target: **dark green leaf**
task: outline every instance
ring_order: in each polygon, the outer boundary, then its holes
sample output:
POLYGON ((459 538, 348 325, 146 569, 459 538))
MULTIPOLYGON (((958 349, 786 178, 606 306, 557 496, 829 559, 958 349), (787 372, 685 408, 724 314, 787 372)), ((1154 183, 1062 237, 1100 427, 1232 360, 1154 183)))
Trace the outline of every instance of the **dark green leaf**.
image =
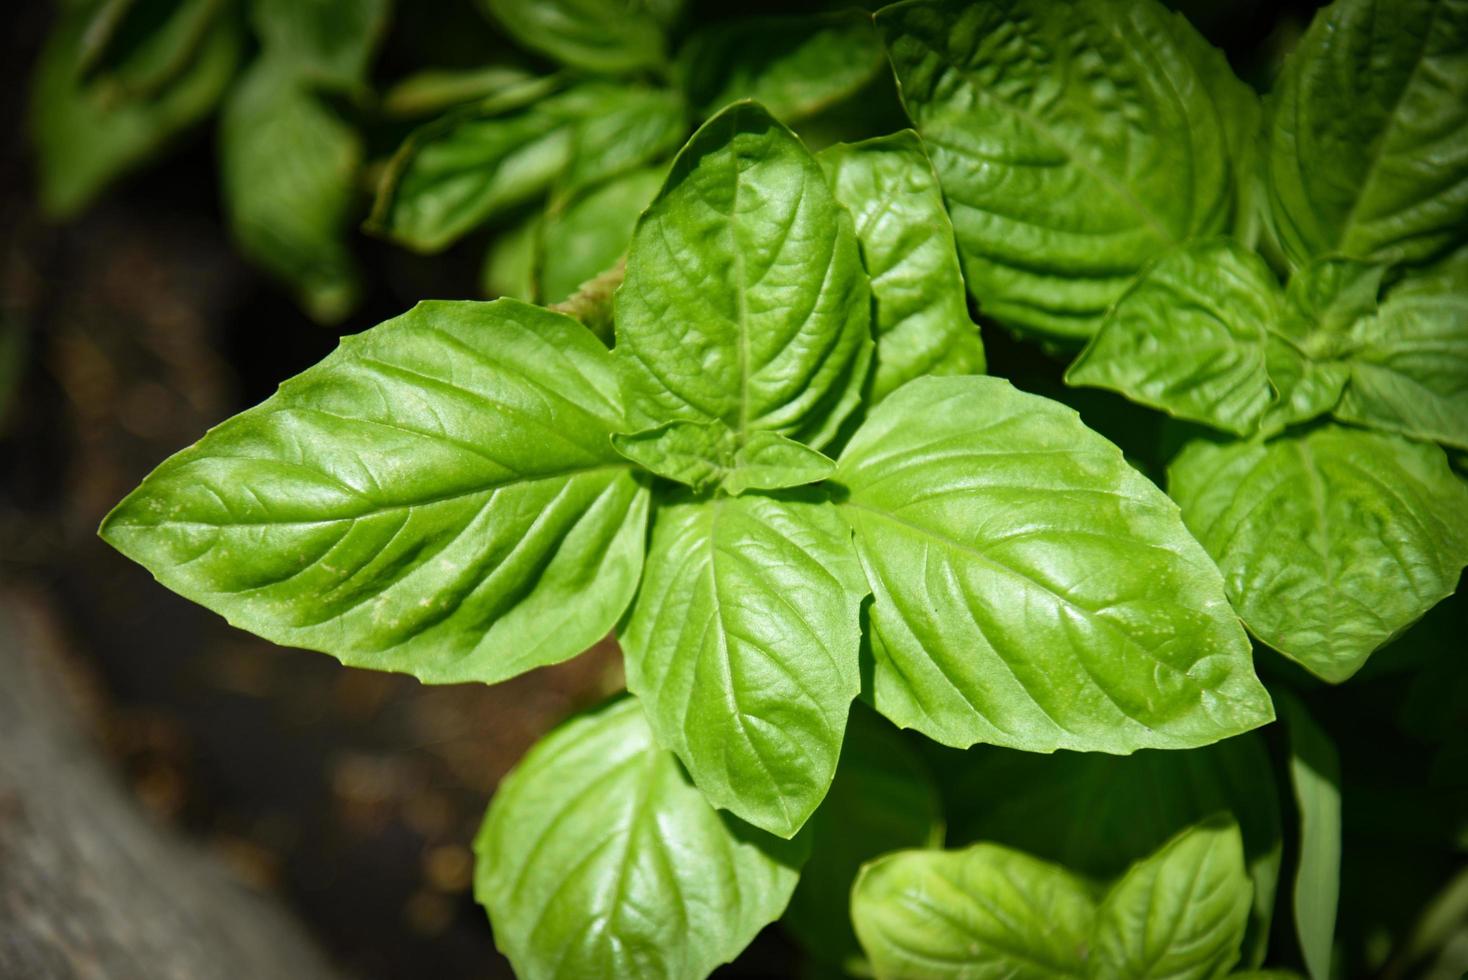
POLYGON ((212 29, 222 17, 232 16, 225 0, 105 0, 93 11, 81 38, 81 78, 92 85, 97 98, 103 105, 154 97, 185 73, 195 62, 212 29))
POLYGON ((1050 756, 979 746, 960 754, 943 751, 933 763, 943 782, 951 843, 959 845, 984 840, 1019 849, 1097 880, 1113 880, 1132 863, 1153 853, 1177 833, 1215 813, 1229 811, 1240 825, 1248 870, 1254 886, 1254 907, 1245 946, 1245 963, 1262 963, 1267 944, 1281 862, 1282 840, 1280 806, 1268 752, 1261 736, 1251 733, 1187 752, 1146 750, 1127 756, 1063 752, 1050 756))
POLYGON ((1468 487, 1450 471, 1443 450, 1392 436, 1328 425, 1266 443, 1191 443, 1169 467, 1169 486, 1190 528, 1217 561, 1234 607, 1256 637, 1330 682, 1340 682, 1353 674, 1370 654, 1452 592, 1468 559, 1468 487))
POLYGON ((978 331, 969 318, 964 284, 956 253, 952 228, 932 166, 919 138, 910 130, 860 143, 835 145, 818 154, 837 198, 852 214, 864 264, 871 281, 875 309, 876 361, 868 404, 877 402, 908 381, 924 375, 982 374, 987 364, 978 331))
POLYGON ((604 73, 628 72, 660 66, 666 58, 666 32, 681 10, 683 0, 478 0, 516 42, 575 68, 604 73))
POLYGON ((1462 52, 1468 37, 1468 5, 1459 0, 1337 0, 1318 15, 1290 57, 1271 101, 1265 176, 1275 232, 1287 256, 1298 266, 1314 257, 1332 253, 1381 262, 1419 261, 1468 240, 1468 72, 1463 71, 1462 52))
POLYGON ((391 10, 390 0, 252 0, 252 20, 266 56, 277 63, 281 71, 288 72, 305 84, 352 92, 364 86, 371 59, 386 28, 391 10))
POLYGON ((1234 115, 1243 97, 1222 58, 1183 19, 1152 0, 1024 0, 976 4, 962 0, 906 0, 877 13, 906 106, 932 157, 954 221, 968 285, 986 313, 1012 325, 1064 340, 1082 340, 1095 332, 1105 311, 1144 264, 1179 243, 1229 228, 1236 195, 1230 148, 1238 139, 1234 115))
POLYGON ((690 102, 706 117, 738 99, 753 99, 787 124, 797 123, 854 94, 887 67, 882 46, 869 15, 854 9, 806 16, 768 17, 712 24, 692 37, 679 53, 679 71, 690 102))
POLYGON ((483 293, 492 298, 507 297, 534 303, 539 298, 536 277, 536 248, 540 233, 539 226, 543 216, 540 211, 530 211, 514 224, 501 229, 495 234, 485 255, 480 272, 480 286, 483 293))
POLYGON ((115 178, 145 162, 179 131, 205 117, 217 103, 234 74, 242 50, 243 32, 238 17, 221 17, 201 43, 189 66, 149 100, 109 105, 104 93, 79 81, 84 11, 70 11, 65 15, 39 55, 31 88, 30 124, 37 149, 41 205, 53 217, 68 217, 82 210, 115 178))
POLYGON ((943 813, 936 786, 923 761, 891 724, 859 702, 853 705, 837 771, 828 795, 811 820, 812 853, 782 921, 812 956, 831 965, 853 967, 858 976, 863 955, 847 912, 855 879, 862 865, 887 852, 914 847, 942 847, 943 813))
POLYGON ((558 977, 700 978, 736 956, 762 927, 779 916, 794 889, 807 845, 775 839, 714 810, 690 784, 672 755, 656 748, 637 701, 629 698, 568 722, 538 743, 500 784, 476 841, 475 897, 488 909, 497 944, 523 980, 558 977))
POLYGON ((850 703, 858 692, 859 605, 867 590, 846 528, 829 503, 807 496, 748 495, 663 504, 656 514, 645 577, 623 638, 629 689, 642 698, 658 742, 676 753, 707 800, 768 831, 788 838, 800 828, 825 795, 835 772, 850 703))
POLYGON ((1239 828, 1230 820, 1219 818, 1184 831, 1149 858, 1137 863, 1110 889, 1098 912, 1088 976, 1097 980, 1205 980, 1224 976, 1237 961, 1250 909, 1252 887, 1246 874, 1239 828))
POLYGON ((174 590, 273 642, 322 650, 351 665, 407 672, 429 682, 494 681, 573 656, 608 633, 628 604, 640 574, 648 494, 608 441, 624 424, 616 362, 596 339, 574 320, 507 299, 492 303, 432 302, 343 342, 341 347, 262 404, 226 422, 160 466, 106 518, 101 535, 174 590))
POLYGON ((1341 844, 1341 782, 1339 757, 1332 741, 1313 721, 1295 696, 1280 697, 1281 714, 1289 731, 1290 745, 1289 770, 1300 821, 1298 858, 1294 894, 1294 915, 1296 932, 1312 980, 1329 980, 1340 885, 1341 844))
POLYGON ((542 294, 547 302, 559 302, 570 296, 583 283, 612 267, 626 254, 638 218, 660 189, 667 172, 666 165, 628 172, 551 207, 546 214, 539 235, 538 277, 542 294))
POLYGON ((675 145, 682 132, 681 106, 665 90, 588 82, 527 105, 508 107, 494 96, 483 105, 456 110, 412 133, 388 165, 368 227, 418 250, 433 251, 443 248, 474 227, 547 190, 564 175, 579 185, 635 168, 675 145))
POLYGON ((875 595, 870 634, 875 661, 874 703, 889 719, 960 748, 979 741, 1036 751, 1064 748, 1125 753, 1146 747, 1180 748, 1208 744, 1270 721, 1270 700, 1253 674, 1248 641, 1226 600, 1217 569, 1184 527, 1172 502, 1125 462, 1119 449, 1082 425, 1074 411, 992 377, 921 379, 902 388, 873 412, 842 454, 834 479, 848 491, 840 511, 855 529, 858 549, 875 595))
POLYGON ((411 118, 438 113, 459 105, 499 97, 509 96, 516 91, 543 84, 544 80, 522 69, 505 65, 492 65, 486 67, 460 70, 446 69, 427 69, 405 78, 393 85, 382 96, 381 109, 391 116, 411 118))
POLYGON ((652 426, 675 418, 722 421, 743 441, 752 431, 770 428, 819 450, 829 441, 860 398, 871 356, 870 296, 850 218, 832 196, 819 166, 796 137, 756 105, 741 102, 702 126, 676 159, 666 186, 638 223, 616 305, 617 348, 640 381, 633 408, 639 423, 652 426))
POLYGON ((878 980, 1050 980, 1087 977, 1086 959, 1096 912, 1091 885, 1062 868, 993 844, 978 844, 961 851, 901 851, 866 865, 853 890, 851 906, 854 927, 878 980))
POLYGON ((315 96, 295 80, 290 69, 267 58, 256 62, 227 98, 220 123, 220 165, 226 209, 235 241, 249 258, 292 287, 303 307, 319 322, 336 322, 347 314, 360 296, 359 274, 346 237, 356 210, 356 180, 364 152, 358 135, 315 96))

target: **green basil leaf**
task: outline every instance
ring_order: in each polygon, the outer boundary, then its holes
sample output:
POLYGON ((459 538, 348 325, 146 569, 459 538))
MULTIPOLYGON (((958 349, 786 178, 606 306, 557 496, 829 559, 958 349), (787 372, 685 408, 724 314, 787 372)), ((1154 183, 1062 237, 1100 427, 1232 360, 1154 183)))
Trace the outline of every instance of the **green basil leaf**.
POLYGON ((1441 449, 1391 436, 1328 425, 1266 443, 1190 443, 1169 467, 1169 488, 1189 527, 1217 561, 1234 607, 1256 637, 1329 682, 1340 682, 1355 673, 1370 654, 1451 593, 1468 558, 1468 487, 1453 474, 1441 449))
POLYGON ((1038 752, 1062 748, 1123 753, 1146 747, 1180 748, 1209 744, 1271 720, 1269 698, 1253 674, 1248 641, 1228 605, 1217 570, 1160 491, 1125 462, 1119 449, 1083 425, 1073 410, 988 377, 918 379, 892 395, 869 416, 842 454, 834 479, 846 489, 840 512, 851 523, 874 596, 869 634, 875 659, 872 687, 875 707, 902 727, 913 727, 941 743, 962 747, 980 741, 1038 752))
POLYGON ((1286 333, 1313 357, 1331 357, 1340 353, 1341 341, 1355 323, 1375 312, 1385 267, 1337 258, 1315 260, 1291 276, 1285 293, 1289 315, 1283 323, 1286 333))
POLYGON ((1236 86, 1220 53, 1212 48, 1180 17, 1153 0, 1083 0, 1062 4, 1038 0, 976 4, 961 0, 905 0, 877 13, 909 115, 927 145, 948 202, 969 287, 987 313, 1008 324, 1062 340, 1083 340, 1098 329, 1103 314, 1147 262, 1181 242, 1222 232, 1229 227, 1237 193, 1229 153, 1236 86))
POLYGON ((1341 785, 1339 756, 1331 740, 1312 720, 1301 703, 1291 694, 1279 699, 1282 717, 1289 731, 1290 752, 1289 771, 1300 821, 1298 863, 1295 876, 1294 913, 1296 933, 1312 980, 1329 980, 1340 885, 1341 843, 1341 785))
POLYGON ((611 442, 619 453, 656 474, 685 484, 700 492, 718 486, 736 496, 750 489, 775 490, 819 482, 834 471, 834 462, 818 452, 770 431, 753 431, 741 446, 735 434, 721 422, 676 421, 631 435, 614 435, 611 442))
POLYGON ((507 297, 533 303, 539 298, 536 273, 536 253, 543 214, 532 209, 517 221, 495 233, 487 250, 480 271, 479 282, 482 293, 490 298, 507 297))
POLYGON ((1232 980, 1302 980, 1299 974, 1289 970, 1273 969, 1259 969, 1234 972, 1227 975, 1232 980))
POLYGON ((979 844, 961 851, 908 850, 889 855, 865 866, 852 891, 851 912, 855 930, 879 980, 960 980, 1048 980, 1087 977, 1085 963, 1097 908, 1088 883, 1060 867, 993 844, 979 844))
POLYGON ((1143 980, 1157 977, 1172 980, 1207 980, 1225 975, 1237 961, 1250 907, 1252 886, 1246 874, 1239 828, 1231 820, 1219 818, 1186 830, 1149 858, 1137 863, 1109 892, 1099 908, 1088 976, 1097 980, 1143 980))
POLYGON ((812 956, 830 965, 853 967, 864 957, 847 913, 852 887, 863 864, 887 852, 914 847, 941 847, 943 834, 943 812, 937 788, 923 760, 892 725, 858 701, 853 705, 837 771, 828 795, 810 821, 812 852, 782 922, 812 956))
POLYGON ((1167 255, 1143 274, 1106 315, 1099 330, 1066 373, 1066 383, 1111 389, 1179 418, 1201 422, 1242 436, 1255 432, 1273 396, 1266 364, 1266 344, 1272 332, 1280 330, 1284 314, 1283 293, 1268 266, 1256 254, 1231 239, 1211 239, 1186 246, 1167 255))
POLYGON ((1249 733, 1205 747, 1186 751, 1143 750, 1129 756, 1063 752, 1052 756, 979 746, 960 754, 944 751, 932 763, 942 779, 951 845, 983 840, 1015 848, 1101 882, 1119 877, 1133 862, 1152 854, 1176 834, 1213 814, 1228 811, 1240 825, 1248 871, 1254 886, 1254 906, 1244 947, 1247 966, 1264 961, 1281 865, 1282 839, 1280 805, 1267 746, 1258 733, 1249 733))
POLYGON ((623 636, 628 688, 642 698, 658 742, 676 753, 707 800, 772 833, 790 838, 805 822, 827 792, 837 764, 849 706, 859 689, 859 606, 867 591, 850 540, 850 533, 828 503, 807 495, 750 495, 664 504, 655 517, 646 574, 623 636))
POLYGON ((371 59, 387 26, 391 10, 390 0, 251 0, 253 23, 266 56, 309 85, 352 92, 364 87, 371 59))
POLYGON ((68 10, 48 40, 37 61, 31 88, 30 124, 37 151, 41 206, 53 217, 70 217, 87 207, 113 179, 147 161, 175 134, 206 116, 218 102, 236 71, 243 46, 243 28, 238 17, 222 16, 207 33, 186 68, 150 98, 117 104, 80 79, 85 10, 68 10))
POLYGON ((1338 0, 1320 11, 1289 58, 1270 104, 1265 184, 1275 231, 1285 253, 1295 265, 1328 253, 1389 263, 1424 260, 1468 239, 1468 183, 1460 176, 1468 158, 1468 74, 1461 70, 1463 38, 1468 35, 1468 7, 1442 0, 1338 0))
POLYGON ((193 65, 212 28, 229 13, 224 0, 104 0, 91 14, 81 39, 80 68, 83 81, 96 84, 95 93, 103 105, 155 97, 193 65))
POLYGON ((521 106, 493 97, 484 104, 456 110, 418 129, 404 143, 387 166, 368 228, 415 249, 435 252, 484 222, 545 191, 566 174, 578 185, 638 166, 670 148, 681 134, 681 106, 667 92, 647 87, 629 87, 590 82, 521 106), (619 129, 626 139, 614 138, 619 129))
POLYGON ((705 491, 717 485, 726 473, 737 445, 735 434, 720 422, 705 423, 684 421, 674 421, 655 428, 629 434, 614 434, 611 442, 618 453, 655 474, 687 485, 698 491, 705 491))
POLYGON ((838 200, 851 212, 875 306, 876 362, 868 403, 874 404, 906 382, 924 375, 977 374, 985 372, 985 354, 978 330, 969 318, 965 289, 950 223, 933 168, 919 138, 911 130, 858 143, 833 145, 818 155, 838 200))
POLYGON ((292 77, 291 70, 266 57, 253 65, 227 98, 220 123, 220 163, 225 205, 232 232, 240 249, 254 262, 293 288, 301 305, 319 322, 337 322, 349 312, 360 296, 361 279, 346 236, 356 212, 356 181, 364 150, 358 134, 292 77))
POLYGON ((689 783, 672 755, 656 747, 637 702, 629 697, 568 722, 541 740, 499 785, 476 841, 475 897, 487 908, 497 943, 522 980, 555 977, 701 978, 738 954, 762 927, 779 916, 794 889, 807 847, 804 837, 792 842, 775 839, 714 810, 689 783))
POLYGON ((541 84, 545 81, 520 68, 507 65, 491 65, 472 69, 426 69, 407 77, 392 85, 382 96, 381 109, 388 115, 401 118, 413 118, 440 113, 459 105, 512 94, 516 91, 541 84))
POLYGON ((430 302, 357 336, 260 405, 212 429, 200 442, 167 460, 108 516, 100 533, 113 546, 150 569, 163 584, 273 642, 322 650, 350 665, 407 672, 428 682, 494 681, 573 656, 607 634, 631 600, 640 573, 648 493, 610 447, 610 434, 624 427, 618 366, 602 345, 575 320, 509 300, 491 303, 430 302))
POLYGON ((479 0, 482 5, 516 42, 569 66, 599 73, 622 73, 657 67, 666 60, 666 31, 682 10, 683 0, 479 0))
POLYGON ((844 10, 806 16, 765 17, 713 24, 692 36, 679 53, 679 74, 690 101, 705 117, 741 98, 755 100, 788 125, 799 122, 858 92, 887 66, 883 48, 868 13, 857 10, 844 10))
POLYGON ((797 138, 758 105, 743 103, 730 107, 700 128, 675 160, 667 184, 639 222, 629 254, 625 281, 616 298, 617 348, 639 380, 632 409, 639 424, 655 425, 673 418, 722 421, 742 439, 754 430, 770 428, 819 450, 829 441, 860 399, 872 351, 869 289, 849 216, 835 201, 817 164, 797 138))
POLYGON ((1340 419, 1468 449, 1468 283, 1444 284, 1437 291, 1407 281, 1416 288, 1392 291, 1376 315, 1358 320, 1350 332, 1349 381, 1334 413, 1340 419))
POLYGON ((627 252, 637 220, 659 191, 667 172, 666 165, 633 171, 607 181, 567 200, 555 203, 548 209, 539 236, 539 279, 541 292, 548 303, 561 302, 575 292, 579 286, 614 266, 627 252))
POLYGON ((749 490, 774 490, 801 486, 818 482, 830 476, 835 468, 835 462, 823 454, 774 432, 758 431, 751 433, 734 454, 731 472, 724 478, 723 489, 734 496, 749 490))

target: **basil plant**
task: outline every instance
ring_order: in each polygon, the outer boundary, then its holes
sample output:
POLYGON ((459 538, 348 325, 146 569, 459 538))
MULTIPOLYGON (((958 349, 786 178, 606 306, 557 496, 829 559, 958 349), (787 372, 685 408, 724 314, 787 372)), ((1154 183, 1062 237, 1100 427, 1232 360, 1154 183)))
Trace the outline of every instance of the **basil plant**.
MULTIPOLYGON (((1149 0, 905 0, 874 15, 912 129, 812 150, 760 101, 737 100, 714 112, 649 183, 651 201, 565 303, 430 301, 367 331, 161 465, 105 519, 101 535, 172 589, 266 639, 434 683, 495 682, 573 657, 611 633, 622 649, 628 694, 570 720, 536 745, 496 792, 477 842, 476 892, 513 967, 523 977, 700 977, 733 958, 776 918, 827 964, 878 977, 1213 977, 1257 971, 1266 958, 1281 863, 1281 810, 1260 729, 1276 718, 1246 634, 1335 683, 1452 591, 1468 558, 1468 488, 1442 448, 1468 449, 1468 74, 1462 71, 1468 7, 1437 1, 1336 0, 1304 35, 1265 106, 1182 17, 1149 0), (1166 494, 1071 408, 991 376, 970 299, 984 319, 1073 360, 1066 380, 1115 390, 1181 420, 1166 494)), ((591 157, 535 128, 494 130, 496 165, 427 139, 451 131, 473 144, 505 110, 480 105, 410 141, 387 176, 374 222, 433 244, 484 218, 538 154, 597 168, 639 138, 621 116, 591 157)), ((1280 688, 1301 835, 1292 912, 1304 964, 1315 978, 1329 975, 1340 853, 1335 748, 1294 697, 1280 688)), ((549 53, 593 70, 623 67, 662 5, 561 1, 517 10, 549 53)), ((557 94, 563 108, 596 95, 588 82, 557 94)))

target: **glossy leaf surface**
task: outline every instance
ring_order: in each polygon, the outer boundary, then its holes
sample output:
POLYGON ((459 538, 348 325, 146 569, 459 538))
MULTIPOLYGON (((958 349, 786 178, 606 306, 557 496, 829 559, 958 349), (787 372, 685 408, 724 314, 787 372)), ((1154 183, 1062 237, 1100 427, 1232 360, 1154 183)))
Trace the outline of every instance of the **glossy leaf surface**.
POLYGON ((1463 71, 1463 50, 1468 41, 1468 4, 1460 0, 1337 0, 1319 12, 1287 62, 1271 101, 1265 171, 1268 199, 1278 239, 1295 265, 1326 253, 1387 262, 1420 261, 1466 240, 1468 229, 1468 72, 1463 71))
POLYGON ((1235 192, 1226 115, 1240 85, 1221 58, 1184 19, 1153 0, 1016 0, 977 4, 959 0, 906 0, 877 13, 906 107, 932 156, 953 220, 969 287, 985 312, 1011 325, 1062 340, 1083 340, 1098 329, 1102 315, 1143 265, 1178 243, 1224 231, 1231 221, 1235 192))
POLYGON ((430 682, 493 681, 574 656, 608 633, 633 595, 641 567, 648 492, 611 448, 609 436, 623 426, 616 363, 596 339, 571 319, 506 299, 492 303, 432 302, 355 337, 262 404, 215 427, 197 444, 168 459, 108 516, 101 535, 176 591, 273 642, 322 650, 351 665, 406 672, 430 682))
POLYGON ((1265 723, 1273 716, 1268 699, 1253 673, 1248 642, 1225 598, 1218 572, 1162 493, 1124 461, 1119 449, 1083 426, 1072 409, 1016 390, 1000 378, 923 378, 902 388, 875 410, 842 453, 834 480, 844 488, 840 511, 851 524, 874 597, 870 635, 875 661, 873 696, 876 707, 897 723, 959 748, 979 741, 1036 751, 1064 748, 1125 753, 1146 747, 1180 748, 1207 744, 1265 723))
POLYGON ((854 144, 837 144, 818 154, 838 200, 851 213, 874 297, 875 366, 868 403, 879 401, 906 382, 923 375, 982 374, 987 364, 978 330, 969 318, 964 283, 942 194, 927 154, 915 133, 906 131, 854 144))
POLYGON ((1169 467, 1169 490, 1181 506, 1189 527, 1217 561, 1234 606, 1255 636, 1326 680, 1338 683, 1353 674, 1370 654, 1452 592, 1468 559, 1468 485, 1452 473, 1441 449, 1397 437, 1328 425, 1266 443, 1191 443, 1169 467))
POLYGON ((672 755, 655 746, 638 703, 630 697, 570 721, 540 741, 499 785, 477 840, 476 898, 487 908, 498 945, 524 979, 576 976, 595 977, 700 978, 734 958, 762 927, 779 916, 796 884, 806 844, 775 839, 713 809, 689 782, 672 755))
POLYGON ((829 504, 812 494, 779 496, 749 494, 662 504, 655 517, 646 574, 622 639, 629 689, 642 698, 658 742, 677 754, 708 801, 784 838, 796 833, 823 798, 835 773, 850 703, 858 692, 859 606, 867 590, 846 527, 829 504))
POLYGON ((1233 821, 1219 818, 1183 832, 1156 853, 1133 866, 1109 891, 1098 912, 1089 975, 1096 980, 1208 980, 1226 975, 1238 959, 1250 907, 1252 887, 1245 872, 1240 833, 1233 821))
POLYGON ((820 450, 859 401, 871 358, 870 295, 849 216, 834 200, 820 168, 798 139, 757 104, 739 103, 707 122, 680 153, 663 190, 638 223, 616 304, 617 348, 638 380, 634 410, 638 420, 652 426, 676 418, 724 422, 741 440, 756 429, 771 429, 820 450))

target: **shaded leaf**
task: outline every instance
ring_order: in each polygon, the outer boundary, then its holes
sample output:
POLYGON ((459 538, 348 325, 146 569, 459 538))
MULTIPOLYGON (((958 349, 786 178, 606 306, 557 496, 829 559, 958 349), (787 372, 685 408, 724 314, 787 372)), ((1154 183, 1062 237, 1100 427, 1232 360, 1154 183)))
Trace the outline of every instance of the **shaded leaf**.
POLYGON ((1288 696, 1280 699, 1281 715, 1289 731, 1290 750, 1289 769, 1300 822, 1298 852, 1293 904, 1296 934, 1312 980, 1327 980, 1331 975, 1331 960, 1340 888, 1341 842, 1341 784, 1340 761, 1334 744, 1310 717, 1296 697, 1288 696))
POLYGON ((542 293, 547 302, 559 302, 574 293, 579 286, 615 265, 627 252, 637 220, 661 188, 668 168, 661 166, 631 171, 554 205, 548 210, 539 234, 538 276, 542 293))
POLYGON ((387 27, 391 10, 390 0, 251 0, 252 21, 265 53, 278 67, 308 85, 353 92, 364 86, 371 59, 387 27))
POLYGON ((659 66, 666 58, 666 31, 682 9, 682 0, 478 0, 514 40, 528 48, 576 68, 605 73, 629 72, 659 66))

